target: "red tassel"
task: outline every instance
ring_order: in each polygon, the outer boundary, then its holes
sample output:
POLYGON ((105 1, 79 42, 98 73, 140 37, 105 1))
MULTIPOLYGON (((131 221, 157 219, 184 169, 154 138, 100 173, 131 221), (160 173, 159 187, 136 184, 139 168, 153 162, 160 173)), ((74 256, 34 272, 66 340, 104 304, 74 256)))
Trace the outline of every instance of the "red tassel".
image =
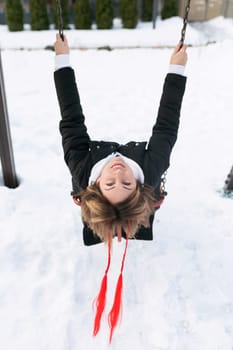
POLYGON ((94 301, 94 303, 93 303, 96 310, 95 320, 94 321, 93 336, 96 336, 99 331, 101 322, 102 315, 105 308, 106 302, 107 282, 107 274, 110 266, 111 258, 111 244, 109 240, 108 245, 108 263, 105 272, 105 274, 102 280, 100 290, 98 295, 94 301))
POLYGON ((103 312, 105 308, 106 300, 107 281, 107 274, 105 274, 102 280, 102 281, 98 297, 96 298, 94 302, 96 310, 96 313, 94 323, 93 336, 96 336, 99 331, 100 327, 101 320, 103 312))
MULTIPOLYGON (((128 244, 128 238, 130 231, 130 223, 128 220, 128 232, 126 236, 126 243, 122 261, 120 273, 117 284, 115 292, 114 300, 112 308, 108 316, 108 321, 110 329, 110 334, 109 343, 111 343, 114 330, 118 323, 120 317, 122 313, 122 302, 123 280, 123 272, 125 260, 128 244)), ((110 266, 111 258, 111 243, 109 240, 108 245, 108 262, 104 277, 103 277, 99 293, 97 297, 94 301, 94 303, 96 310, 96 314, 94 322, 93 336, 96 336, 99 331, 102 315, 105 308, 106 301, 107 283, 107 274, 110 266)))
POLYGON ((109 343, 111 343, 114 329, 117 325, 119 318, 120 315, 121 317, 122 309, 122 296, 123 282, 122 273, 120 273, 117 284, 115 294, 113 305, 111 310, 108 316, 108 320, 110 329, 110 334, 109 343))
POLYGON ((110 334, 109 343, 111 343, 114 330, 118 323, 119 319, 120 316, 121 318, 122 312, 122 301, 123 281, 123 277, 122 275, 124 267, 125 260, 128 244, 128 237, 130 230, 130 224, 128 221, 128 233, 126 237, 126 243, 124 253, 123 255, 121 269, 116 288, 115 293, 113 305, 111 310, 108 316, 108 321, 110 329, 110 334))

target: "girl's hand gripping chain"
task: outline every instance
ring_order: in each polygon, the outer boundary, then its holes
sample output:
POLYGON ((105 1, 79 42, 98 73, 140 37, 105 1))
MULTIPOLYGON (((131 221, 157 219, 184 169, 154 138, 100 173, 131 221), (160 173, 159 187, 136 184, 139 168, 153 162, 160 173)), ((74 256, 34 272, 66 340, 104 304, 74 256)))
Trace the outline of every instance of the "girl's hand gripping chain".
POLYGON ((182 48, 180 42, 174 49, 170 59, 170 64, 181 65, 185 66, 187 62, 187 52, 186 54, 187 45, 183 45, 182 48))
POLYGON ((60 35, 61 34, 56 34, 56 41, 54 45, 56 55, 67 54, 69 54, 69 47, 68 42, 66 36, 64 36, 64 42, 62 39, 60 35))

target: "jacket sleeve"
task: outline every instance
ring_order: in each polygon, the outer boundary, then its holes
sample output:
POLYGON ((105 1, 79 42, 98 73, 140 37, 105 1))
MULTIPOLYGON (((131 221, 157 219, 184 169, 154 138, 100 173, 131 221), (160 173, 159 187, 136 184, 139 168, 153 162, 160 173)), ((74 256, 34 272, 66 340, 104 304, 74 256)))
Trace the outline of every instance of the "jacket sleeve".
POLYGON ((85 118, 82 109, 73 69, 69 67, 65 67, 54 72, 54 80, 62 119, 59 125, 59 129, 62 136, 62 142, 64 153, 64 159, 72 174, 79 163, 87 154, 89 150, 89 143, 90 139, 85 124, 85 118))
POLYGON ((166 171, 170 163, 170 157, 172 149, 176 141, 178 131, 181 106, 186 84, 186 77, 177 74, 169 73, 166 77, 160 102, 157 119, 152 131, 152 135, 150 138, 148 145, 145 159, 146 177, 145 181, 152 186, 156 187, 159 185, 162 174, 166 171))

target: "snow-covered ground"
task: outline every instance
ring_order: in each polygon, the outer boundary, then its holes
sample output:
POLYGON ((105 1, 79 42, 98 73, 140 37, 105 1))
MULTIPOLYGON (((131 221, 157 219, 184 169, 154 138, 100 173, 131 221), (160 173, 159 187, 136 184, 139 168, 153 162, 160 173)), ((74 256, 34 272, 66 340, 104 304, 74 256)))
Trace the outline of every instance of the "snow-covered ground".
MULTIPOLYGON (((232 73, 233 51, 233 20, 220 17, 205 23, 188 24, 186 39, 189 59, 186 71, 188 78, 183 104, 179 137, 173 153, 167 177, 167 199, 154 220, 154 242, 130 242, 124 273, 123 315, 121 325, 116 330, 110 348, 120 350, 233 350, 233 199, 222 196, 222 187, 233 163, 232 110, 233 77, 232 73)), ((100 333, 96 338, 92 337, 93 314, 92 307, 107 261, 107 250, 103 244, 86 248, 82 241, 82 227, 79 210, 73 203, 69 193, 71 189, 70 175, 64 163, 58 126, 59 112, 53 81, 54 53, 44 47, 54 45, 55 31, 8 33, 6 26, 0 26, 0 43, 16 169, 21 185, 16 189, 5 188, 0 178, 0 347, 5 350, 103 350, 108 348, 108 325, 105 317, 100 333)), ((148 139, 155 117, 172 47, 179 41, 182 21, 179 17, 164 21, 157 21, 156 31, 148 24, 140 24, 136 30, 124 30, 117 27, 110 31, 83 31, 71 30, 66 32, 71 46, 71 61, 76 73, 87 124, 91 137, 98 139, 112 139, 120 142, 148 139), (118 48, 111 51, 94 49, 103 46, 118 48)), ((109 276, 108 311, 112 301, 117 276, 119 272, 124 243, 114 242, 112 267, 109 276)))

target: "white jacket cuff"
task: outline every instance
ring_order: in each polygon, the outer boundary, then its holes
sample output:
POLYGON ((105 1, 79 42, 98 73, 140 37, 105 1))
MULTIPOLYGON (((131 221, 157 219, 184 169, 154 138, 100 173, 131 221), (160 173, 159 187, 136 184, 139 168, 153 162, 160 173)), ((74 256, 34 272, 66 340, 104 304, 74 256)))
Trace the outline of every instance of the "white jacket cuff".
POLYGON ((184 72, 185 70, 185 66, 181 65, 171 64, 169 66, 168 73, 172 73, 181 75, 185 76, 184 72))
POLYGON ((60 55, 55 55, 55 70, 58 70, 65 67, 70 67, 70 58, 69 54, 58 54, 60 55))

